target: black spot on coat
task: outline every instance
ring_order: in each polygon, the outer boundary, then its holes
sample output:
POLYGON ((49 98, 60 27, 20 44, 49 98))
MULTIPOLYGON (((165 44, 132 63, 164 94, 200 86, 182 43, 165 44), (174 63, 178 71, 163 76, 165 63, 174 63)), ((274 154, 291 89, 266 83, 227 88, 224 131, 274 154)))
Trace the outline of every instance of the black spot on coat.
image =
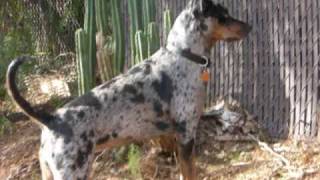
POLYGON ((60 137, 64 139, 64 143, 67 144, 70 142, 73 137, 74 134, 72 129, 70 125, 69 124, 58 119, 54 120, 56 121, 52 121, 48 124, 48 128, 54 131, 54 132, 57 137, 57 138, 61 138, 60 137))
POLYGON ((176 122, 175 125, 175 130, 180 133, 185 133, 186 131, 186 122, 184 121, 180 122, 176 122))
POLYGON ((144 74, 147 75, 151 73, 152 72, 152 68, 150 64, 145 64, 144 70, 144 74))
POLYGON ((84 117, 85 113, 82 111, 81 111, 77 114, 78 118, 82 119, 84 117))
POLYGON ((153 104, 153 108, 156 113, 157 116, 159 117, 163 116, 164 113, 162 108, 162 104, 158 101, 154 101, 153 104))
POLYGON ((152 86, 157 93, 161 99, 162 100, 168 103, 170 103, 171 100, 173 95, 172 93, 173 91, 173 84, 171 79, 166 73, 162 72, 161 73, 161 77, 160 81, 154 81, 152 84, 152 86))
POLYGON ((96 110, 100 110, 102 107, 101 103, 100 103, 98 98, 91 92, 89 92, 84 95, 77 98, 65 105, 65 107, 71 107, 86 106, 95 108, 96 110))
POLYGON ((76 162, 78 167, 82 168, 83 166, 87 161, 90 154, 92 153, 93 149, 93 143, 90 141, 88 141, 86 145, 85 150, 79 150, 77 155, 76 162))
POLYGON ((90 130, 89 135, 89 137, 94 137, 95 134, 93 130, 90 130))
POLYGON ((82 168, 87 158, 86 155, 86 153, 82 152, 84 151, 79 150, 77 155, 76 162, 77 166, 81 168, 82 168))
POLYGON ((135 86, 127 84, 125 85, 124 86, 124 87, 122 91, 125 94, 129 94, 133 96, 131 98, 130 96, 130 101, 132 101, 134 103, 143 103, 145 100, 145 98, 143 94, 141 93, 138 94, 138 92, 136 88, 135 87, 135 86))
POLYGON ((130 100, 134 103, 144 103, 145 102, 145 98, 143 94, 141 93, 136 95, 135 96, 130 98, 130 100))
POLYGON ((72 121, 74 119, 72 115, 73 113, 73 111, 67 110, 64 114, 64 119, 69 120, 67 121, 72 121))
POLYGON ((80 137, 83 141, 87 141, 88 139, 86 133, 87 132, 83 132, 80 136, 80 137))
POLYGON ((56 155, 54 159, 55 159, 56 163, 56 168, 59 170, 63 168, 64 160, 64 155, 58 154, 60 155, 56 155))
POLYGON ((112 132, 112 136, 113 138, 117 138, 118 136, 119 135, 115 132, 112 132))
POLYGON ((167 129, 171 126, 167 123, 163 122, 159 121, 161 122, 156 122, 153 124, 157 127, 156 128, 162 131, 168 130, 167 129))
POLYGON ((98 144, 102 144, 107 142, 108 140, 109 142, 110 136, 108 133, 107 135, 106 135, 98 140, 97 143, 98 144))
POLYGON ((136 88, 132 85, 127 84, 125 85, 124 85, 123 89, 123 93, 130 94, 135 94, 133 95, 137 94, 137 92, 136 88))
POLYGON ((139 82, 138 80, 137 85, 139 88, 143 88, 144 83, 140 81, 139 82))
POLYGON ((106 93, 103 98, 105 102, 106 101, 108 100, 108 95, 106 93))

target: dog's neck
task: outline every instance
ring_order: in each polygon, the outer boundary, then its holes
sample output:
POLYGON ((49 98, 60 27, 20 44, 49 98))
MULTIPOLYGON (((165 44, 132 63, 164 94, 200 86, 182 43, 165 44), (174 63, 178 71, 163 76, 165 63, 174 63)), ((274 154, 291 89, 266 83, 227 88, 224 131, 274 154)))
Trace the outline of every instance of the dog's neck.
POLYGON ((168 36, 167 45, 166 47, 169 51, 178 53, 184 50, 190 50, 192 53, 197 54, 201 56, 209 56, 210 54, 210 47, 206 47, 206 40, 201 33, 202 32, 198 29, 201 29, 201 24, 199 21, 195 20, 195 18, 190 11, 191 10, 184 10, 177 18, 168 36))

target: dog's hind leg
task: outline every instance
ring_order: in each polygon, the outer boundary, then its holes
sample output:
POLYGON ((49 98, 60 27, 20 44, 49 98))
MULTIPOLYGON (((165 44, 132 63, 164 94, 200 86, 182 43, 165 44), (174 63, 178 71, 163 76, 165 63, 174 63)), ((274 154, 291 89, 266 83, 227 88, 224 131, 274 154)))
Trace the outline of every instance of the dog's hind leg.
POLYGON ((42 180, 53 180, 53 175, 46 161, 41 158, 40 159, 40 167, 42 175, 42 180))

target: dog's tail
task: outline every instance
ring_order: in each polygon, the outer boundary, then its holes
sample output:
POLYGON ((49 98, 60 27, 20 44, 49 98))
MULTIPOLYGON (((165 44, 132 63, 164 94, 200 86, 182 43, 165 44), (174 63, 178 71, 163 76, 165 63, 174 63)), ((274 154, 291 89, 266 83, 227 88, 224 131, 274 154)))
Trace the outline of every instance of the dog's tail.
POLYGON ((9 66, 8 69, 6 77, 7 89, 8 93, 16 104, 21 108, 24 113, 37 123, 42 125, 49 126, 51 122, 54 118, 54 116, 48 113, 42 111, 38 111, 33 108, 32 107, 29 102, 26 101, 21 95, 18 90, 15 80, 17 71, 19 66, 24 62, 32 59, 31 57, 23 56, 12 61, 9 66))

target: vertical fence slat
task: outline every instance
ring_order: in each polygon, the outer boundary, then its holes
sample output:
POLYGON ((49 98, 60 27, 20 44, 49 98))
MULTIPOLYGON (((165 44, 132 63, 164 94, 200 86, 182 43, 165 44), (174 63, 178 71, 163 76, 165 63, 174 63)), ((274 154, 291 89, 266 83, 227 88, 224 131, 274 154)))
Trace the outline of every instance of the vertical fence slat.
POLYGON ((257 6, 255 18, 256 18, 257 37, 257 58, 256 82, 256 101, 255 105, 256 109, 255 112, 261 112, 257 115, 260 120, 263 116, 263 103, 261 102, 264 102, 263 97, 264 92, 263 94, 264 86, 263 88, 264 82, 263 77, 260 75, 264 74, 264 66, 263 68, 264 61, 262 48, 263 50, 263 34, 261 33, 263 30, 263 23, 258 23, 264 20, 263 12, 264 10, 262 5, 263 4, 258 2, 256 5, 257 6))
MULTIPOLYGON (((238 64, 237 71, 238 84, 237 91, 237 101, 241 102, 242 104, 242 93, 244 92, 243 87, 243 65, 244 61, 243 54, 243 47, 244 41, 242 41, 238 44, 237 51, 237 56, 236 54, 238 64)), ((239 16, 239 19, 244 20, 243 14, 243 10, 244 10, 243 4, 239 3, 239 7, 241 8, 236 8, 238 12, 237 15, 238 18, 239 16)))
POLYGON ((213 82, 215 86, 214 97, 212 97, 212 100, 217 100, 215 99, 219 97, 219 92, 220 80, 219 82, 220 68, 218 59, 219 57, 219 51, 217 46, 215 46, 213 50, 214 52, 214 59, 212 59, 214 62, 215 66, 213 67, 214 69, 214 76, 212 80, 215 82, 213 82))
POLYGON ((285 44, 284 39, 285 36, 284 31, 285 18, 284 14, 285 12, 284 5, 284 1, 278 1, 277 7, 278 13, 278 34, 279 32, 278 40, 278 55, 279 63, 278 61, 279 67, 279 72, 278 97, 279 102, 278 105, 279 107, 277 111, 278 115, 278 134, 282 136, 285 132, 285 125, 284 127, 285 121, 285 117, 284 119, 285 113, 285 109, 284 105, 286 104, 285 93, 285 69, 284 64, 285 60, 284 53, 285 44))
POLYGON ((285 121, 284 125, 287 127, 285 127, 286 132, 283 133, 290 133, 287 131, 290 125, 290 45, 291 47, 290 41, 291 43, 290 36, 290 30, 291 22, 290 9, 289 4, 292 4, 287 1, 283 1, 284 5, 284 49, 284 61, 285 75, 284 79, 285 87, 284 95, 284 99, 287 99, 288 102, 285 103, 284 108, 285 108, 283 120, 285 121))
POLYGON ((262 41, 262 49, 263 47, 262 53, 263 57, 261 60, 262 64, 262 71, 260 75, 261 76, 263 76, 264 81, 263 79, 262 86, 263 88, 261 96, 262 102, 264 102, 265 103, 261 104, 262 108, 261 116, 259 120, 259 122, 262 126, 266 128, 267 126, 267 124, 268 118, 266 114, 268 114, 267 104, 268 100, 268 95, 267 97, 266 92, 268 89, 269 77, 267 71, 268 73, 268 39, 267 30, 269 25, 268 22, 268 6, 265 0, 261 2, 262 6, 262 13, 263 21, 266 23, 262 23, 262 30, 259 34, 263 34, 261 41, 262 41))
MULTIPOLYGON (((233 49, 234 53, 232 54, 233 62, 234 62, 233 71, 234 76, 233 79, 233 93, 232 97, 236 100, 239 101, 239 93, 240 85, 239 87, 240 82, 239 75, 240 62, 239 55, 239 49, 240 43, 236 43, 233 47, 233 49)), ((232 8, 234 11, 233 15, 236 17, 239 17, 239 11, 241 7, 239 6, 235 6, 235 3, 233 3, 233 7, 232 8)))
POLYGON ((260 60, 258 57, 258 51, 257 47, 258 39, 257 41, 258 31, 258 24, 257 20, 258 16, 257 6, 257 2, 256 0, 252 0, 251 3, 251 9, 250 13, 252 18, 252 23, 253 29, 251 33, 252 33, 252 54, 251 52, 252 57, 250 61, 251 61, 252 65, 251 66, 252 70, 251 83, 252 92, 250 102, 251 106, 251 112, 257 112, 258 110, 258 106, 255 106, 255 104, 258 104, 257 95, 258 86, 257 81, 258 73, 258 65, 260 60))
MULTIPOLYGON (((247 91, 246 84, 247 78, 245 73, 247 68, 246 69, 247 59, 248 61, 246 53, 245 55, 245 50, 247 46, 246 44, 248 40, 247 39, 243 41, 241 48, 240 55, 242 60, 241 61, 241 69, 240 73, 241 81, 241 90, 242 96, 241 94, 240 100, 245 108, 247 104, 246 97, 246 89, 247 91)), ((243 21, 246 21, 247 19, 247 12, 248 10, 246 5, 246 1, 241 1, 242 6, 243 10, 241 12, 241 17, 243 21)))
POLYGON ((320 45, 320 33, 319 35, 320 27, 320 14, 319 12, 320 4, 318 0, 314 0, 312 1, 313 17, 314 21, 313 28, 313 38, 312 36, 313 44, 313 51, 314 63, 313 65, 317 68, 314 68, 313 73, 314 76, 312 90, 313 88, 313 105, 312 103, 313 110, 312 115, 313 113, 312 119, 313 117, 312 135, 316 136, 317 134, 319 137, 319 123, 319 117, 318 115, 319 111, 318 107, 319 107, 318 91, 319 85, 319 73, 320 69, 319 69, 320 49, 319 51, 320 45))
MULTIPOLYGON (((249 54, 248 52, 249 59, 248 57, 249 62, 248 71, 249 77, 248 77, 250 80, 248 84, 248 88, 249 92, 248 97, 248 108, 250 112, 254 112, 254 108, 253 104, 254 100, 255 88, 254 84, 255 80, 254 81, 255 73, 255 59, 256 61, 255 52, 255 46, 256 32, 255 34, 256 27, 254 27, 252 32, 251 33, 251 40, 249 44, 249 54)), ((247 3, 247 4, 249 8, 248 17, 248 22, 253 25, 254 23, 254 16, 252 16, 254 13, 254 8, 253 4, 254 0, 250 1, 247 3)))
POLYGON ((273 35, 273 1, 268 1, 270 2, 265 2, 267 3, 268 13, 267 30, 266 35, 268 36, 267 43, 267 61, 268 59, 267 67, 268 81, 268 85, 266 93, 267 102, 266 103, 266 108, 268 116, 266 116, 266 120, 268 131, 269 129, 270 134, 274 134, 273 129, 274 131, 274 124, 273 101, 274 95, 273 91, 274 87, 273 88, 274 83, 273 78, 273 61, 274 63, 273 54, 273 38, 271 38, 273 35))
MULTIPOLYGON (((234 50, 235 48, 236 43, 231 43, 233 44, 229 44, 228 49, 233 53, 228 53, 229 65, 229 72, 228 77, 229 75, 229 81, 228 85, 229 87, 229 91, 228 96, 230 102, 233 97, 234 97, 235 93, 235 86, 234 88, 235 82, 235 78, 234 74, 235 66, 235 60, 233 56, 235 52, 234 50)), ((231 15, 234 16, 235 16, 235 14, 234 3, 232 1, 228 0, 228 5, 231 10, 231 15)))
POLYGON ((300 105, 300 97, 298 96, 301 92, 301 86, 300 84, 301 82, 299 78, 301 71, 300 59, 301 57, 300 50, 301 40, 300 35, 301 21, 300 23, 301 12, 300 14, 301 5, 299 0, 295 0, 295 39, 294 37, 295 43, 295 69, 295 95, 294 93, 295 101, 295 105, 294 103, 295 109, 295 121, 294 128, 295 130, 294 135, 295 137, 299 137, 301 128, 300 127, 300 114, 301 110, 300 105))
POLYGON ((289 66, 290 72, 290 83, 289 87, 290 95, 289 93, 290 101, 290 133, 292 136, 295 132, 295 110, 296 112, 295 103, 295 81, 294 77, 296 69, 295 68, 294 62, 295 56, 294 51, 295 53, 295 45, 294 47, 295 41, 295 1, 291 2, 293 3, 289 3, 289 17, 292 17, 290 24, 291 24, 289 30, 290 28, 290 68, 289 66))
POLYGON ((273 1, 273 10, 274 8, 273 19, 273 57, 272 55, 273 63, 272 67, 273 69, 273 83, 274 81, 273 90, 273 101, 272 99, 273 105, 272 109, 273 113, 273 120, 274 126, 273 124, 274 129, 273 133, 277 136, 279 132, 280 123, 279 112, 280 109, 279 104, 280 103, 279 98, 279 94, 281 90, 280 87, 280 58, 279 47, 279 15, 279 2, 280 1, 277 0, 273 1))
POLYGON ((306 7, 305 5, 306 13, 306 41, 306 56, 308 58, 303 61, 307 62, 306 70, 306 103, 306 114, 305 116, 307 128, 306 131, 305 136, 310 136, 312 133, 312 119, 311 121, 312 115, 312 103, 313 99, 312 92, 312 84, 314 76, 313 75, 314 60, 312 52, 312 42, 313 30, 312 32, 313 24, 313 14, 312 10, 311 1, 306 1, 306 7))
POLYGON ((306 45, 306 39, 307 35, 306 28, 307 24, 306 13, 306 1, 305 3, 301 3, 301 30, 301 47, 300 52, 301 56, 299 62, 301 66, 301 77, 297 77, 301 80, 301 92, 300 97, 301 95, 300 105, 301 109, 300 120, 301 121, 300 125, 300 134, 298 135, 302 136, 309 132, 309 126, 306 121, 306 109, 307 109, 306 105, 307 81, 306 74, 307 68, 307 64, 310 63, 306 53, 307 46, 306 45))

